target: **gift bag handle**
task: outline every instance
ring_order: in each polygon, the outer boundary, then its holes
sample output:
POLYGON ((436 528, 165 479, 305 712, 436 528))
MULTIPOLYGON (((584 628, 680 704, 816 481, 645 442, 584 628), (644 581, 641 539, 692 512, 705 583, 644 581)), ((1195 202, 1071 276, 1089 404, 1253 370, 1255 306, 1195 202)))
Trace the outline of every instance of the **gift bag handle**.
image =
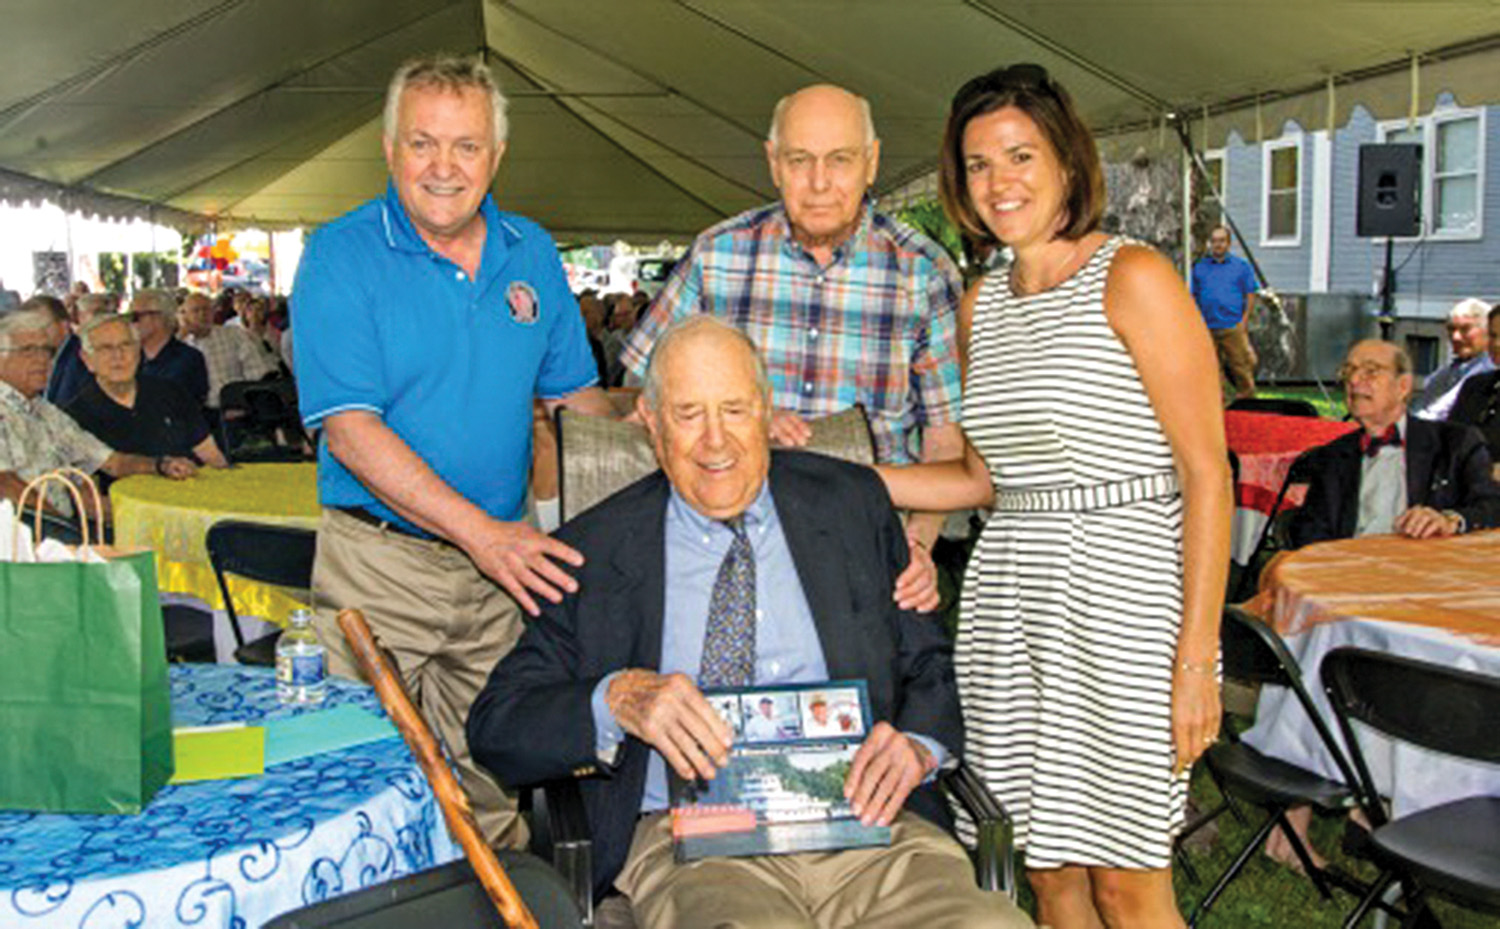
MULTIPOLYGON (((42 520, 46 487, 54 481, 62 484, 74 500, 75 512, 81 527, 82 549, 90 546, 89 526, 82 495, 76 483, 68 477, 76 475, 91 492, 95 508, 95 543, 103 544, 104 537, 102 498, 96 482, 89 474, 75 467, 62 467, 38 476, 27 484, 17 500, 18 517, 24 509, 28 496, 36 492, 33 535, 39 543, 42 532, 42 520)), ((12 551, 19 549, 19 535, 23 520, 18 518, 13 527, 12 551)))

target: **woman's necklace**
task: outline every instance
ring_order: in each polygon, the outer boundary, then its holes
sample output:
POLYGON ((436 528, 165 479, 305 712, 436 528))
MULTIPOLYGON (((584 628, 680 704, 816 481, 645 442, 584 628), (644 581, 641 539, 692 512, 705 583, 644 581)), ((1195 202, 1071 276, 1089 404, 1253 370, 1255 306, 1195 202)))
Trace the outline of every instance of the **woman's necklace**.
MULTIPOLYGON (((1013 266, 1011 277, 1011 291, 1017 296, 1030 296, 1053 288, 1073 274, 1081 263, 1078 259, 1084 247, 1083 239, 1071 241, 1070 247, 1062 259, 1056 262, 1048 262, 1049 267, 1033 276, 1026 273, 1020 262, 1013 266)), ((1028 263, 1026 267, 1034 267, 1038 260, 1028 263)))

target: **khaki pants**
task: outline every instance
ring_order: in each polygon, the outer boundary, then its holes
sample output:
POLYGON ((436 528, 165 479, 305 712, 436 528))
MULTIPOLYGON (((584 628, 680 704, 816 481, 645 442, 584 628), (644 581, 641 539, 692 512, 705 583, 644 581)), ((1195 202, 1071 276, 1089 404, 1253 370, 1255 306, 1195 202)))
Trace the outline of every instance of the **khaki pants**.
POLYGON ((1237 398, 1249 397, 1255 394, 1255 373, 1258 360, 1243 324, 1227 329, 1210 330, 1223 373, 1236 393, 1237 398))
POLYGON ((656 929, 712 927, 718 929, 841 929, 848 926, 863 929, 1019 929, 1033 924, 1004 894, 982 891, 975 883, 972 867, 963 849, 940 828, 905 810, 894 822, 890 848, 738 858, 711 858, 685 864, 673 861, 669 819, 664 813, 646 816, 638 823, 626 863, 615 884, 630 900, 639 925, 656 929))
POLYGON ((501 588, 480 573, 462 551, 442 543, 420 540, 366 524, 337 510, 325 510, 319 531, 313 577, 316 631, 327 649, 330 673, 355 679, 360 676, 352 654, 334 619, 339 608, 360 608, 381 645, 394 655, 411 699, 446 748, 484 836, 495 847, 525 848, 528 829, 517 813, 515 802, 470 757, 464 727, 470 706, 499 660, 512 649, 522 630, 520 608, 501 588))

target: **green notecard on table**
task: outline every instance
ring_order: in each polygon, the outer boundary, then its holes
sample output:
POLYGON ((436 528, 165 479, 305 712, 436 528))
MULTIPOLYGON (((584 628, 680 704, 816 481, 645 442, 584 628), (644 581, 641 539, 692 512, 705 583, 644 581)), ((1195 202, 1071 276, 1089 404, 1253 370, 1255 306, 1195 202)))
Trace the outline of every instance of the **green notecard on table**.
POLYGON ((263 774, 265 765, 266 730, 262 727, 235 725, 174 729, 173 734, 175 772, 169 783, 177 783, 250 777, 263 774))

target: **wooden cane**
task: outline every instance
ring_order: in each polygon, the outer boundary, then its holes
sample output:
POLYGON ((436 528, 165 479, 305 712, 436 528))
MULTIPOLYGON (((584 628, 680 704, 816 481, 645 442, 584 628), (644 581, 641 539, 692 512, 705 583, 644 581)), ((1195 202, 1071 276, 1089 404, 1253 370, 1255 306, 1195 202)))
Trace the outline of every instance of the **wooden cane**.
POLYGON ((451 833, 457 838, 483 887, 491 898, 505 924, 512 929, 540 929, 537 922, 480 832, 466 797, 443 756, 439 744, 412 704, 402 683, 379 648, 362 613, 354 608, 338 612, 337 620, 365 677, 369 681, 430 782, 451 833))

